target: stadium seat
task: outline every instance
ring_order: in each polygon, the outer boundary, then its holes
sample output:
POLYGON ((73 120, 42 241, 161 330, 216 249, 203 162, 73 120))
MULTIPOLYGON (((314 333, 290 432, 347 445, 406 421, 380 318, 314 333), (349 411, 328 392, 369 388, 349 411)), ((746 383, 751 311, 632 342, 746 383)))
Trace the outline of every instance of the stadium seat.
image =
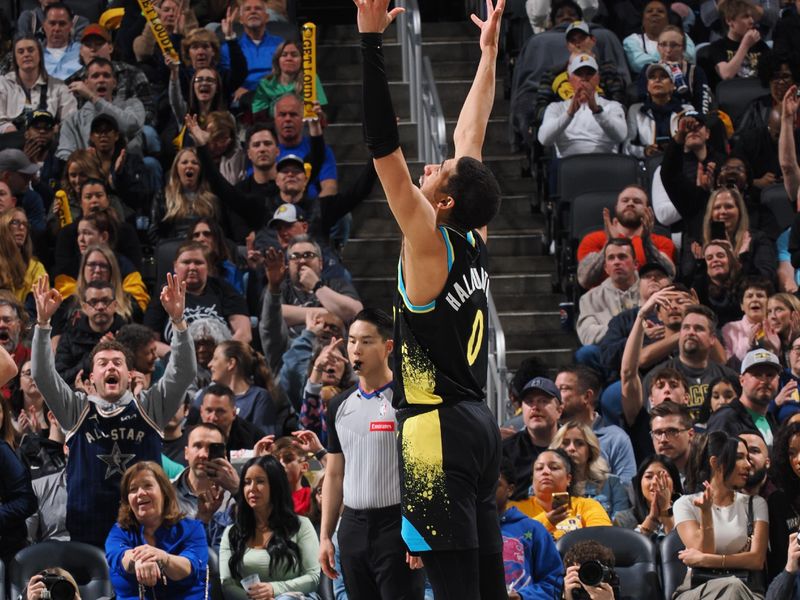
POLYGON ((765 187, 761 192, 761 204, 769 209, 775 218, 781 232, 792 225, 795 215, 793 203, 789 198, 782 182, 765 187))
POLYGON ((208 546, 208 563, 209 585, 209 597, 212 600, 223 600, 224 596, 223 595, 219 566, 219 558, 215 548, 208 546))
POLYGON ((320 579, 318 588, 317 593, 320 596, 321 600, 335 600, 332 580, 325 575, 322 571, 320 574, 320 579))
POLYGON ((735 128, 749 106, 755 100, 765 95, 769 94, 769 90, 761 85, 760 79, 745 79, 738 78, 729 80, 722 81, 717 85, 716 92, 716 96, 720 110, 728 114, 735 128))
POLYGON ((687 569, 686 565, 678 558, 678 552, 684 549, 684 545, 675 529, 661 540, 659 545, 663 593, 663 600, 671 600, 673 594, 675 590, 683 581, 686 575, 687 569))
POLYGON ((57 566, 70 572, 78 584, 81 598, 96 598, 113 595, 113 588, 110 581, 109 572, 104 552, 97 547, 78 542, 45 541, 28 547, 17 553, 9 568, 10 596, 16 598, 24 588, 28 580, 34 575, 47 568, 57 566))
POLYGON ((592 232, 603 228, 603 221, 602 212, 603 208, 609 208, 613 217, 616 201, 619 191, 606 191, 604 192, 593 192, 581 194, 575 197, 570 204, 570 220, 569 224, 570 234, 570 240, 575 244, 575 248, 577 252, 577 245, 583 237, 592 232))
POLYGON ((620 593, 623 598, 652 599, 663 597, 659 583, 657 563, 657 548, 649 538, 633 530, 610 526, 606 527, 590 527, 569 532, 556 542, 557 548, 562 557, 576 543, 584 541, 595 541, 611 549, 615 556, 615 569, 620 581, 620 593))

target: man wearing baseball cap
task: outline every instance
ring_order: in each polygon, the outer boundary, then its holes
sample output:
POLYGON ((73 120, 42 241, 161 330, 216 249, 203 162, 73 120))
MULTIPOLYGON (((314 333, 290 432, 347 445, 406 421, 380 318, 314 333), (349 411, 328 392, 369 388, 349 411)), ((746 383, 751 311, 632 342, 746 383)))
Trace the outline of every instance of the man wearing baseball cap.
POLYGON ((37 164, 30 161, 24 152, 18 149, 5 149, 0 152, 0 181, 6 183, 12 193, 17 199, 17 205, 24 209, 29 220, 31 231, 40 231, 44 229, 46 216, 42 199, 40 195, 30 188, 30 183, 39 168, 37 164))
POLYGON ((512 500, 519 500, 526 497, 532 480, 532 466, 538 455, 548 448, 556 434, 563 407, 559 390, 553 381, 545 377, 536 376, 524 385, 520 395, 524 429, 503 441, 503 453, 513 464, 515 476, 515 491, 512 495, 512 500))
POLYGON ((627 125, 624 107, 619 103, 602 97, 597 92, 600 80, 597 61, 591 54, 581 53, 571 57, 567 70, 570 83, 575 92, 571 98, 551 103, 546 109, 538 134, 539 142, 545 146, 554 146, 559 157, 588 153, 611 153, 627 137, 627 125))
POLYGON ((708 431, 722 430, 734 436, 744 431, 758 430, 764 438, 768 446, 772 446, 773 432, 777 430, 778 424, 768 409, 771 402, 778 399, 785 390, 778 391, 779 378, 782 368, 778 357, 769 350, 758 348, 748 352, 742 362, 740 380, 742 392, 741 396, 712 414, 707 427, 708 431))
MULTIPOLYGON (((96 23, 92 23, 86 27, 81 36, 79 54, 82 67, 65 81, 68 85, 76 81, 81 81, 85 79, 87 66, 94 58, 99 57, 112 61, 112 68, 116 82, 115 97, 125 100, 133 97, 141 101, 145 109, 145 123, 154 125, 156 108, 149 82, 142 70, 128 63, 111 59, 114 47, 110 33, 106 28, 96 23)), ((82 107, 86 100, 78 95, 78 105, 82 107)))

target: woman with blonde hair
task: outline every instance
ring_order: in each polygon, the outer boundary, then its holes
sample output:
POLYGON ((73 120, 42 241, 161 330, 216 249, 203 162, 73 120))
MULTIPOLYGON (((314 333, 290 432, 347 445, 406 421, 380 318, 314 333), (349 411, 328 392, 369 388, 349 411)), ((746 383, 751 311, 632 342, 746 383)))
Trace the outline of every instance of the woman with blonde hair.
POLYGON ((231 113, 223 110, 216 110, 207 115, 205 128, 209 135, 206 147, 216 167, 222 175, 230 184, 234 185, 245 178, 245 154, 238 140, 238 131, 236 121, 231 113))
POLYGON ((618 476, 611 473, 608 463, 602 455, 599 440, 589 426, 577 421, 570 421, 559 428, 551 443, 550 448, 560 448, 566 452, 573 461, 572 488, 576 495, 593 499, 600 503, 609 516, 613 520, 617 512, 630 509, 630 500, 618 476))
POLYGON ((768 297, 766 324, 768 328, 780 341, 780 348, 775 349, 784 364, 789 364, 786 355, 790 349, 792 341, 800 332, 800 300, 792 294, 781 292, 768 297))
POLYGON ((741 265, 742 276, 760 275, 774 282, 777 274, 777 255, 775 244, 763 232, 750 228, 750 220, 743 196, 736 188, 722 187, 712 192, 707 203, 702 226, 703 244, 707 244, 716 239, 724 239, 730 242, 741 265))
POLYGON ((199 217, 206 217, 219 220, 221 216, 219 199, 211 190, 202 170, 195 147, 181 149, 176 156, 171 167, 163 198, 154 201, 152 223, 157 237, 163 239, 185 237, 192 223, 199 217))
POLYGON ((26 213, 20 208, 12 208, 0 214, 0 288, 5 288, 12 292, 19 301, 24 302, 32 290, 33 283, 45 272, 44 265, 33 255, 32 244, 29 232, 30 227, 26 213))

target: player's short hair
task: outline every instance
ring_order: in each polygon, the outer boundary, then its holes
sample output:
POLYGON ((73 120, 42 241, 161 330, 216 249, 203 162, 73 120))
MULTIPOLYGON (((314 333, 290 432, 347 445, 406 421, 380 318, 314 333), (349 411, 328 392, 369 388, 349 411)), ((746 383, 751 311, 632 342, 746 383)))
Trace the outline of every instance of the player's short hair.
POLYGON ((454 207, 450 214, 449 222, 468 231, 486 226, 495 216, 499 210, 501 194, 499 184, 490 169, 479 160, 466 156, 460 158, 441 191, 454 199, 454 207))

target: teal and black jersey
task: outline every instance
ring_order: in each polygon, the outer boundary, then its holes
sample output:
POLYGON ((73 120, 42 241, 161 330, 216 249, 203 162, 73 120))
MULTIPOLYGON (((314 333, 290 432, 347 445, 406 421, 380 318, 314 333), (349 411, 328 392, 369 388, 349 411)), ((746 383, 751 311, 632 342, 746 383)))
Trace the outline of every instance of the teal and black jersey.
POLYGON ((445 286, 437 298, 425 306, 415 306, 409 301, 405 289, 401 259, 398 265, 398 287, 395 305, 395 373, 403 393, 395 396, 395 408, 418 408, 428 410, 465 401, 483 402, 486 382, 488 345, 486 333, 488 322, 488 253, 482 237, 475 231, 465 233, 448 226, 439 226, 439 231, 447 247, 448 277, 445 286))

